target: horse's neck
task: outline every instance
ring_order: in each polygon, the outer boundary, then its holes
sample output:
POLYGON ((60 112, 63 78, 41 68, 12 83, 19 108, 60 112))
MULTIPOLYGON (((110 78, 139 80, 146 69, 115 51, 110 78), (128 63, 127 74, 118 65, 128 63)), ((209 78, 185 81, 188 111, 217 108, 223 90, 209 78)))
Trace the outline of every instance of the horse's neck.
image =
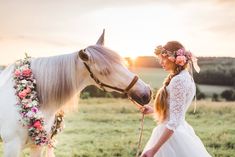
POLYGON ((37 86, 38 96, 43 108, 49 108, 47 107, 55 108, 59 108, 65 104, 85 87, 89 84, 88 74, 81 60, 77 58, 77 53, 71 54, 52 57, 34 59, 32 62, 32 67, 33 73, 37 81, 37 86))

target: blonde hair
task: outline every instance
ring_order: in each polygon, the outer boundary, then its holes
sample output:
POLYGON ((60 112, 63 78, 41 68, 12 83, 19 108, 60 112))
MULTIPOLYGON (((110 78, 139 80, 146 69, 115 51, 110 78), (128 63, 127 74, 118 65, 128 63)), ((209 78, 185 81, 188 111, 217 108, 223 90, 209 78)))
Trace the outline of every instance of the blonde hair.
MULTIPOLYGON (((167 102, 168 94, 166 88, 169 84, 172 78, 177 75, 183 70, 187 67, 188 64, 186 64, 183 66, 181 66, 174 64, 174 71, 173 73, 168 75, 165 80, 164 79, 163 85, 158 91, 155 98, 154 105, 155 117, 157 121, 161 122, 165 120, 167 116, 169 110, 169 106, 167 102)), ((169 41, 164 47, 166 50, 171 51, 176 51, 181 48, 184 48, 183 45, 176 41, 169 41)), ((167 60, 167 57, 166 58, 167 60)))

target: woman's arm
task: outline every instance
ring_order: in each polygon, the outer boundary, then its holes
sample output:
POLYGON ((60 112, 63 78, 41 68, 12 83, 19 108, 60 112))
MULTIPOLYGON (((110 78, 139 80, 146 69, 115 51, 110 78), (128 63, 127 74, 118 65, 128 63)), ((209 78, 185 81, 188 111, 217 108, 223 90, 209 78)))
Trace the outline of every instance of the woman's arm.
POLYGON ((166 127, 158 142, 154 145, 153 149, 155 152, 156 153, 165 142, 171 137, 174 132, 174 131, 171 130, 167 128, 166 127))
POLYGON ((174 131, 167 128, 166 127, 164 131, 163 132, 163 133, 160 138, 154 146, 149 150, 145 152, 142 156, 143 157, 153 157, 158 151, 165 142, 171 137, 174 132, 174 131))

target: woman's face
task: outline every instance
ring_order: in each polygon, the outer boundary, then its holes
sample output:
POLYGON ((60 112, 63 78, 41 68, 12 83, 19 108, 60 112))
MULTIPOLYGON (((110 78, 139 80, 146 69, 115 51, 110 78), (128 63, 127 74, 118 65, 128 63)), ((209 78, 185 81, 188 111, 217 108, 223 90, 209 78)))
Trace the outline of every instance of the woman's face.
POLYGON ((159 62, 163 69, 166 71, 170 72, 170 73, 174 71, 175 67, 175 63, 174 63, 171 61, 166 57, 161 56, 160 58, 159 56, 159 62))

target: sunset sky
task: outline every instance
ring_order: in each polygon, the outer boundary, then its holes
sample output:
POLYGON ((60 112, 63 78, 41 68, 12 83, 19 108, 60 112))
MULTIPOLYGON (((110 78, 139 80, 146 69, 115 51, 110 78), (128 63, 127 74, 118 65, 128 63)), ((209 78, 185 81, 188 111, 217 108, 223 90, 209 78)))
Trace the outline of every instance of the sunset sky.
POLYGON ((189 50, 198 56, 224 56, 235 57, 235 0, 98 0, 19 0, 0 0, 0 65, 9 64, 15 60, 23 57, 25 52, 29 53, 32 57, 58 55, 73 52, 95 43, 104 28, 106 29, 106 37, 105 45, 110 48, 116 51, 121 55, 135 57, 141 55, 153 55, 153 51, 156 46, 160 44, 164 44, 170 40, 178 40, 189 50))

